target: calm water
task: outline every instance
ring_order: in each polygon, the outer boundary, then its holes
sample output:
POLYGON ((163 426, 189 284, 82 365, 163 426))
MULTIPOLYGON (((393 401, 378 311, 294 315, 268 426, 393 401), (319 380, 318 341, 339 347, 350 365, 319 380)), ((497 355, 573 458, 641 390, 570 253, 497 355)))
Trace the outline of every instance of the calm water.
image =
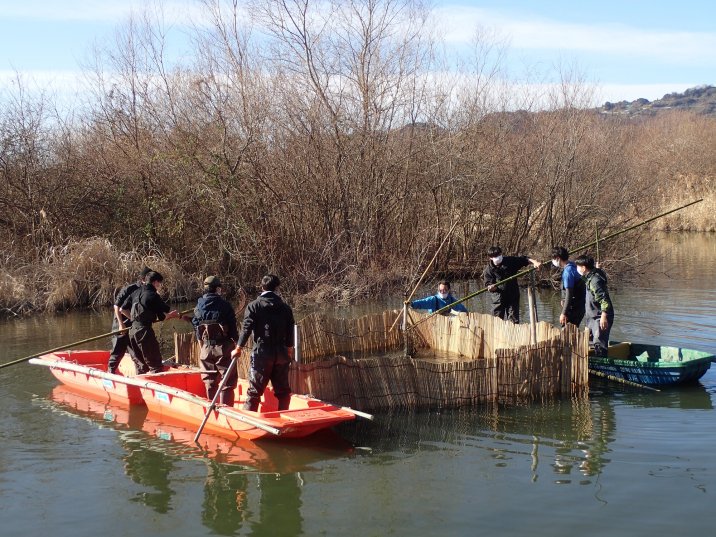
MULTIPOLYGON (((504 409, 485 408, 463 412, 380 415, 374 423, 360 422, 304 443, 232 443, 204 435, 205 452, 190 444, 193 431, 154 421, 142 411, 110 406, 75 396, 58 385, 44 368, 23 364, 0 370, 2 445, 0 452, 0 535, 109 536, 290 535, 521 535, 638 535, 712 534, 716 496, 716 367, 709 371, 698 386, 655 393, 596 383, 588 401, 504 409)), ((612 285, 617 314, 613 337, 716 351, 716 236, 663 236, 655 246, 661 258, 653 276, 635 285, 612 285)), ((87 313, 0 323, 0 362, 109 330, 109 315, 87 313)), ((547 292, 538 294, 540 319, 553 319, 558 300, 547 292)), ((477 300, 467 304, 474 310, 485 306, 477 300)), ((460 294, 473 289, 457 286, 460 294)))

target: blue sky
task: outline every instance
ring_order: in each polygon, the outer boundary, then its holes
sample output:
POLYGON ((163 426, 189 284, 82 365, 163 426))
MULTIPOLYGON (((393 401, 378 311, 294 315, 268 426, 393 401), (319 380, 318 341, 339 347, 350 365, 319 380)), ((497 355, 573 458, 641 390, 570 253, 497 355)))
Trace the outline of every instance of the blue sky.
MULTIPOLYGON (((509 59, 511 70, 528 64, 546 70, 558 64, 575 65, 588 81, 598 85, 600 101, 632 100, 641 97, 652 100, 672 92, 703 84, 716 85, 716 2, 690 0, 668 3, 640 0, 531 0, 437 0, 435 13, 449 47, 464 47, 472 39, 478 26, 490 29, 509 42, 509 59)), ((87 59, 93 43, 107 43, 117 26, 125 22, 131 10, 145 4, 139 0, 0 0, 0 88, 17 74, 41 87, 56 88, 74 84, 83 61, 87 59)), ((181 30, 193 22, 201 21, 202 11, 194 0, 164 0, 166 19, 178 36, 175 42, 182 46, 181 30)))

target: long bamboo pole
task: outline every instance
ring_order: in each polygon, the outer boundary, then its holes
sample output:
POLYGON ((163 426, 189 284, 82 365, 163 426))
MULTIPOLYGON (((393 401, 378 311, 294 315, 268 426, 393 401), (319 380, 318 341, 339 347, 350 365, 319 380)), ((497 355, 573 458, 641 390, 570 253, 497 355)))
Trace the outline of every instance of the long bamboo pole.
MULTIPOLYGON (((0 364, 0 369, 24 362, 42 355, 51 353, 77 346, 86 343, 98 340, 107 337, 118 335, 128 329, 125 328, 102 334, 57 347, 37 353, 6 363, 0 364)), ((194 308, 180 312, 180 316, 192 312, 194 308)), ((161 320, 156 322, 162 322, 161 320)))
POLYGON ((650 386, 632 381, 604 373, 590 368, 589 370, 589 374, 604 378, 613 381, 621 383, 627 385, 639 388, 658 392, 662 391, 650 386))
MULTIPOLYGON (((436 259, 439 253, 446 242, 459 222, 459 220, 456 220, 437 249, 431 260, 428 264, 408 297, 404 301, 405 305, 409 303, 422 282, 428 271, 436 259)), ((390 327, 389 332, 393 330, 401 316, 405 317, 403 312, 396 319, 390 327)), ((404 317, 404 324, 407 325, 407 321, 404 317)))
POLYGON ((236 353, 233 357, 228 369, 224 372, 223 377, 218 388, 210 403, 209 407, 206 408, 204 417, 194 437, 193 441, 197 443, 200 436, 211 414, 216 407, 219 398, 232 372, 236 366, 240 353, 236 353))
MULTIPOLYGON (((704 199, 698 199, 680 207, 671 210, 660 214, 627 228, 600 238, 599 241, 594 241, 570 250, 571 253, 577 253, 595 245, 598 242, 603 242, 647 224, 653 221, 700 202, 704 199)), ((433 316, 453 308, 454 306, 479 295, 487 291, 487 286, 460 299, 455 302, 437 310, 408 328, 408 330, 413 329, 416 325, 421 323, 433 316)), ((510 277, 498 282, 502 284, 528 274, 537 268, 532 267, 521 271, 510 277)), ((552 262, 551 260, 540 263, 542 267, 552 262)))

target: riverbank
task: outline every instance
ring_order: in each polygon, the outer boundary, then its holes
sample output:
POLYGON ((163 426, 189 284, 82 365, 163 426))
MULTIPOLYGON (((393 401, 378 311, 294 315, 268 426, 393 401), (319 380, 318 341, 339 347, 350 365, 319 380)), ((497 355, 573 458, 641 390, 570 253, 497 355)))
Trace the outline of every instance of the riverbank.
MULTIPOLYGON (((196 300, 201 294, 204 275, 187 273, 180 266, 156 253, 143 255, 138 252, 122 252, 107 239, 93 238, 81 241, 75 241, 62 248, 54 249, 35 263, 16 266, 6 263, 0 270, 0 318, 11 318, 53 312, 110 307, 117 290, 135 279, 142 267, 147 266, 164 274, 166 299, 172 303, 184 303, 196 300)), ((415 285, 418 276, 415 268, 401 270, 397 266, 391 271, 367 270, 363 273, 356 273, 345 281, 332 281, 327 277, 312 288, 298 288, 287 278, 284 292, 294 306, 311 308, 317 304, 356 304, 372 300, 378 296, 401 296, 415 285)), ((708 228, 716 228, 713 217, 716 212, 716 199, 712 196, 687 210, 670 215, 654 222, 649 232, 650 238, 655 233, 694 232, 693 228, 702 227, 694 233, 714 233, 708 228)), ((432 270, 424 285, 431 286, 441 278, 455 282, 481 279, 484 259, 475 259, 474 263, 465 265, 449 264, 432 270)), ((615 280, 621 277, 631 278, 654 260, 642 254, 647 241, 641 241, 639 245, 630 246, 629 261, 620 265, 608 260, 610 272, 615 280)), ((255 279, 239 274, 221 274, 227 296, 231 300, 243 290, 250 295, 257 290, 257 286, 246 283, 255 279)), ((553 282, 546 268, 540 276, 540 285, 549 288, 553 282)))

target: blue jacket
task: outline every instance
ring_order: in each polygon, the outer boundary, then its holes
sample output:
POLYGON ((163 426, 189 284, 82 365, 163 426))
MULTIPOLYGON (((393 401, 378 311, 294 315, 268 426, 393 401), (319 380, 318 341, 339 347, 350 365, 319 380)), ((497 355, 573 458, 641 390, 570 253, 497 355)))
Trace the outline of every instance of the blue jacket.
MULTIPOLYGON (((437 294, 425 298, 413 301, 409 305, 414 309, 419 309, 428 310, 429 314, 459 300, 449 293, 446 299, 442 299, 437 294)), ((467 310, 463 303, 461 303, 456 305, 451 309, 457 312, 463 312, 467 313, 467 310)), ((447 315, 449 312, 445 312, 447 315)))
POLYGON ((216 293, 208 292, 199 298, 195 308, 192 323, 195 329, 195 334, 199 340, 198 329, 200 324, 204 321, 213 321, 223 325, 226 331, 225 336, 236 342, 238 338, 237 320, 233 308, 229 303, 216 293))
POLYGON ((577 270, 575 263, 569 260, 562 273, 562 314, 574 316, 580 318, 584 315, 586 294, 585 289, 585 284, 577 270))

